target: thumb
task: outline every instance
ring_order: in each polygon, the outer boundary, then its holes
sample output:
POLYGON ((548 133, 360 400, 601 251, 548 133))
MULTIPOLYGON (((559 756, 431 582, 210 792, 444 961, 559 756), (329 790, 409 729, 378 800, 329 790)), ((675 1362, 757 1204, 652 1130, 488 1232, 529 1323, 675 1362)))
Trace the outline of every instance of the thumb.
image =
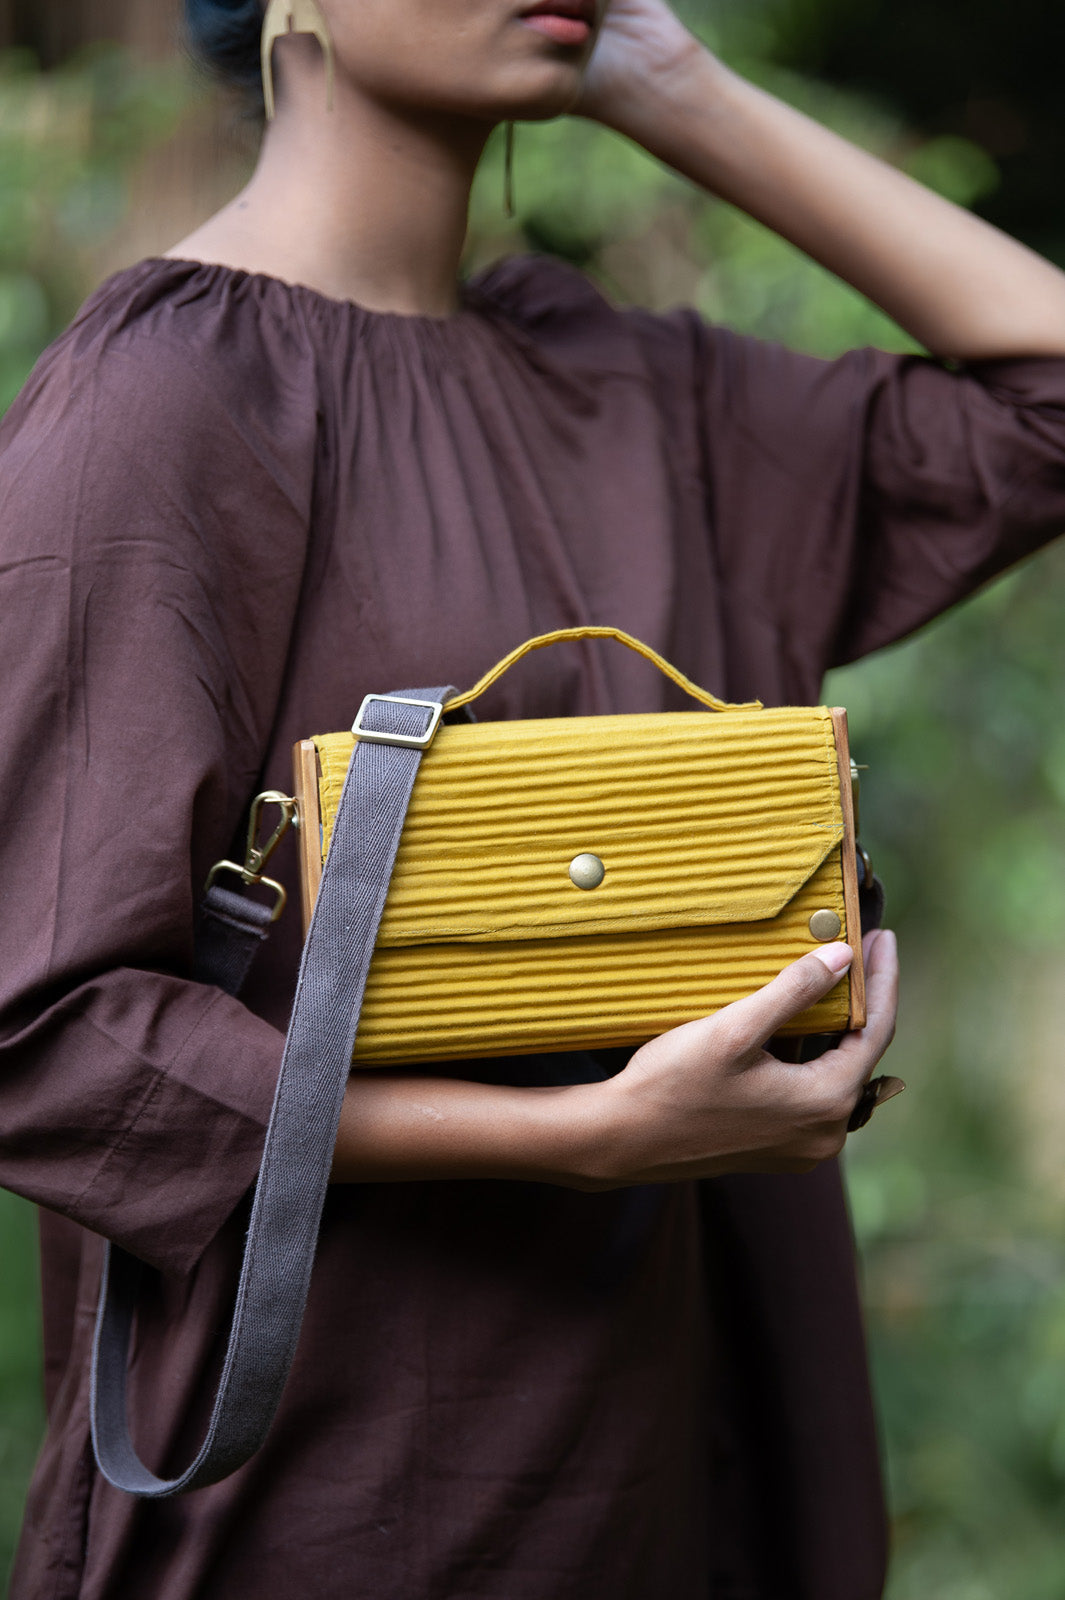
POLYGON ((853 960, 853 951, 845 943, 834 943, 820 948, 788 966, 768 984, 753 994, 724 1008, 718 1015, 727 1025, 738 1049, 758 1050, 789 1021, 826 996, 849 970, 853 960))

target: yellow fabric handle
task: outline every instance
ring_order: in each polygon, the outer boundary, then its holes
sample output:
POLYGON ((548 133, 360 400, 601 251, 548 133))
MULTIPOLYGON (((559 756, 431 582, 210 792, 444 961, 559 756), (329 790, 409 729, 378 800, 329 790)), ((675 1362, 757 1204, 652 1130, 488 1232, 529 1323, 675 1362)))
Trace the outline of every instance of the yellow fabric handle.
POLYGON ((458 710, 475 700, 497 681, 512 666, 532 651, 562 642, 596 639, 613 639, 633 650, 657 667, 685 692, 709 709, 720 712, 737 710, 746 711, 763 709, 762 702, 734 703, 725 702, 699 687, 650 647, 624 631, 610 627, 590 625, 557 630, 528 640, 504 657, 470 689, 448 701, 443 709, 448 713, 458 710))

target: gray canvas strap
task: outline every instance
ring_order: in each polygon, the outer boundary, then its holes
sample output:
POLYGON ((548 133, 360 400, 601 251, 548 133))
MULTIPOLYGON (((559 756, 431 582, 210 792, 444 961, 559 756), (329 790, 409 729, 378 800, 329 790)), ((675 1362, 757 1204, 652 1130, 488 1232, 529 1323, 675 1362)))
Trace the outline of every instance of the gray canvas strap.
POLYGON ((157 1476, 140 1461, 130 1435, 127 1414, 127 1365, 143 1265, 117 1246, 107 1246, 92 1364, 92 1435, 99 1469, 114 1487, 139 1496, 165 1498, 217 1482, 246 1462, 263 1443, 279 1404, 298 1341, 341 1110, 371 957, 425 740, 439 721, 439 707, 455 690, 438 688, 368 698, 360 712, 358 740, 337 812, 333 838, 301 964, 295 1000, 254 1197, 224 1365, 202 1448, 185 1472, 169 1480, 157 1476))

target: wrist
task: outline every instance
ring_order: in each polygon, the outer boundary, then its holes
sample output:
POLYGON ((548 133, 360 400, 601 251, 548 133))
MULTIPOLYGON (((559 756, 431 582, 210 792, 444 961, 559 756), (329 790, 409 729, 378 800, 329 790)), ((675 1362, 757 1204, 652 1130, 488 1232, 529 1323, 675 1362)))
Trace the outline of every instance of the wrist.
POLYGON ((613 1186, 611 1163, 614 1129, 614 1106, 610 1081, 556 1087, 513 1090, 515 1115, 506 1137, 506 1150, 501 1152, 511 1176, 591 1192, 613 1186))
POLYGON ((696 37, 689 35, 686 44, 666 57, 641 61, 639 74, 611 95, 609 104, 595 111, 596 120, 634 141, 656 157, 674 166, 678 140, 683 147, 685 125, 692 111, 703 110, 713 104, 733 74, 696 37))
POLYGON ((541 1180, 588 1192, 600 1192, 625 1185, 639 1165, 638 1128, 633 1124, 631 1099, 617 1077, 601 1082, 573 1086, 565 1089, 566 1100, 558 1102, 559 1122, 556 1138, 557 1171, 541 1173, 541 1180))
POLYGON ((685 63, 669 78, 668 97, 663 99, 653 126, 648 126, 646 148, 662 162, 706 188, 717 190, 716 175, 727 170, 744 138, 743 130, 752 98, 761 92, 705 49, 696 58, 685 63))

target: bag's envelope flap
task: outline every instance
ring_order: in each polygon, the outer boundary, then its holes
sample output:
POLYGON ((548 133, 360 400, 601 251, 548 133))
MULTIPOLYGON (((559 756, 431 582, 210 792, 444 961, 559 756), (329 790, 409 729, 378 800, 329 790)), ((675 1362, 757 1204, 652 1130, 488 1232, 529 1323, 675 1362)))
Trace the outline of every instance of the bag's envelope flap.
MULTIPOLYGON (((843 825, 836 751, 830 713, 825 708, 788 708, 739 712, 684 712, 442 726, 420 766, 377 943, 388 946, 461 941, 498 941, 760 921, 778 914, 843 839, 843 825), (569 878, 570 863, 582 852, 599 856, 607 871, 599 888, 582 891, 569 878)), ((349 733, 316 738, 321 766, 320 796, 325 854, 354 741, 349 733)))

